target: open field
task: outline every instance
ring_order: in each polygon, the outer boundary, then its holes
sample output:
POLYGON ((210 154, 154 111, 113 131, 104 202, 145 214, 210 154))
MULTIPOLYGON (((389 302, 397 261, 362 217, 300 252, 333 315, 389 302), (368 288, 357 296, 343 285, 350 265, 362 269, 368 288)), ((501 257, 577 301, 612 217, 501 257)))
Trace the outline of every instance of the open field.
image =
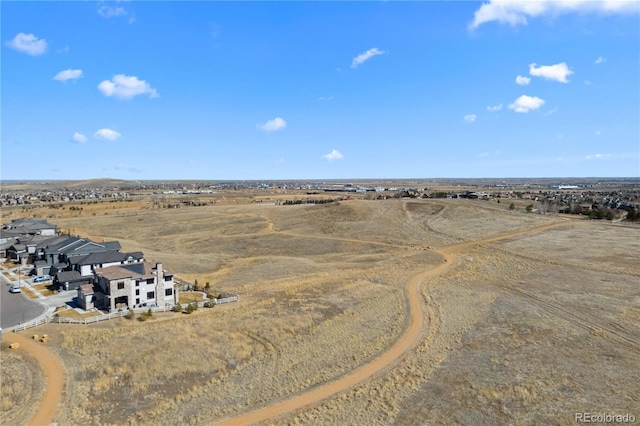
MULTIPOLYGON (((640 228, 508 211, 505 206, 464 200, 397 200, 371 201, 356 200, 320 205, 217 204, 177 209, 153 209, 124 202, 119 209, 97 210, 48 220, 61 228, 99 240, 120 240, 123 251, 143 250, 147 260, 159 260, 180 279, 211 284, 211 290, 240 293, 240 303, 199 310, 190 315, 166 312, 144 322, 121 319, 85 326, 50 324, 36 329, 51 336, 47 347, 61 358, 66 372, 65 390, 53 420, 61 424, 209 424, 283 401, 329 385, 378 360, 402 340, 416 313, 409 309, 407 283, 436 267, 443 271, 418 280, 418 314, 426 316, 415 341, 404 354, 374 375, 311 405, 262 421, 266 424, 571 424, 575 412, 629 413, 640 417, 638 396, 640 389, 640 273, 639 268, 640 228), (443 269, 443 256, 453 260, 443 269)), ((24 424, 30 415, 3 400, 3 411, 14 424, 24 424)), ((36 364, 24 363, 33 378, 41 374, 36 364)), ((20 373, 4 366, 1 372, 16 380, 20 373)))

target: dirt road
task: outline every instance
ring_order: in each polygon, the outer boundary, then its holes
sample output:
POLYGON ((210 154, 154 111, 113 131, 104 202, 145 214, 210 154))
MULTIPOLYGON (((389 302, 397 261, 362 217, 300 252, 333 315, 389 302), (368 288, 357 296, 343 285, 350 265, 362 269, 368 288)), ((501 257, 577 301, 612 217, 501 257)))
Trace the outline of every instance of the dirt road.
POLYGON ((44 375, 46 379, 45 389, 42 400, 35 414, 28 424, 31 426, 45 426, 51 424, 63 391, 64 379, 64 368, 59 358, 45 346, 46 344, 33 339, 28 335, 17 333, 3 335, 3 342, 15 342, 20 344, 19 351, 23 351, 34 357, 38 362, 44 371, 44 375))
POLYGON ((216 425, 241 425, 257 423, 314 404, 341 392, 348 390, 398 362, 408 350, 416 346, 422 333, 425 321, 425 310, 432 309, 428 305, 424 308, 421 300, 420 285, 424 279, 442 274, 454 265, 456 259, 455 254, 478 245, 485 244, 550 229, 567 224, 567 222, 560 222, 541 226, 526 230, 509 233, 477 241, 462 243, 439 249, 434 251, 443 257, 443 261, 434 268, 416 275, 408 281, 406 291, 410 315, 410 324, 404 335, 389 350, 370 362, 337 380, 320 386, 310 391, 253 411, 214 423, 216 425))

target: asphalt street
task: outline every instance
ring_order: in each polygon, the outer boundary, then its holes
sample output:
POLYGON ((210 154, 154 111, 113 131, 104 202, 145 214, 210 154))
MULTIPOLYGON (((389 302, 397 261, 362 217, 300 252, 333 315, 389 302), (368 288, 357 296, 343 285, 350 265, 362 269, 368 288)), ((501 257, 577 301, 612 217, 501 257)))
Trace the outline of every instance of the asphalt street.
POLYGON ((48 307, 36 301, 30 299, 22 293, 9 293, 9 288, 12 283, 2 275, 0 274, 1 279, 0 292, 0 326, 3 330, 16 325, 30 321, 45 313, 48 307))

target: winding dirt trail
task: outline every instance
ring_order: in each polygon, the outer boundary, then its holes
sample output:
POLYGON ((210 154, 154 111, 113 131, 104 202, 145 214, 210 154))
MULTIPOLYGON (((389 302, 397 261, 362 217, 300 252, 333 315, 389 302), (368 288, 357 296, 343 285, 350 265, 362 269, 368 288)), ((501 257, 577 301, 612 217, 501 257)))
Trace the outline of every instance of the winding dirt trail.
POLYGON ((350 389, 398 362, 409 350, 417 345, 423 330, 425 322, 425 310, 429 311, 433 309, 428 305, 423 308, 420 286, 423 280, 440 275, 456 264, 456 254, 478 245, 494 242, 567 225, 567 221, 539 226, 525 230, 512 232, 476 241, 462 243, 434 250, 443 257, 444 262, 429 270, 418 274, 412 277, 407 284, 406 292, 409 309, 410 321, 409 325, 403 336, 387 351, 368 363, 363 365, 339 379, 320 386, 314 389, 268 406, 214 423, 216 425, 239 425, 252 424, 267 420, 319 402, 332 396, 350 389))
POLYGON ((64 379, 64 368, 59 358, 46 347, 46 343, 42 343, 38 341, 19 333, 12 333, 4 336, 6 342, 15 342, 20 344, 19 350, 23 350, 27 353, 35 358, 43 369, 46 381, 44 393, 40 404, 35 414, 27 425, 34 426, 45 426, 51 424, 63 391, 64 379))

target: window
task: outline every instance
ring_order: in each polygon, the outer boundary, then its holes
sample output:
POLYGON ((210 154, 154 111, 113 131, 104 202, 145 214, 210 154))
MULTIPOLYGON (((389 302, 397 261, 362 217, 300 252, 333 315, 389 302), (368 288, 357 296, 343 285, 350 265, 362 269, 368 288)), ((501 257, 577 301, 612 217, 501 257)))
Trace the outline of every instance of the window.
POLYGON ((138 287, 140 286, 140 281, 136 281, 136 285, 135 283, 136 287, 138 287))
POLYGON ((147 299, 154 299, 155 297, 155 292, 151 291, 152 292, 147 292, 147 299))
POLYGON ((138 296, 140 295, 140 290, 138 289, 135 290, 135 295, 138 296))
POLYGON ((125 283, 123 282, 118 282, 117 285, 117 289, 120 290, 124 289, 125 287, 125 283))
POLYGON ((154 278, 150 278, 146 280, 147 284, 153 284, 154 282, 154 278))
POLYGON ((173 294, 173 289, 171 288, 167 288, 169 289, 165 289, 165 296, 172 296, 173 294))

